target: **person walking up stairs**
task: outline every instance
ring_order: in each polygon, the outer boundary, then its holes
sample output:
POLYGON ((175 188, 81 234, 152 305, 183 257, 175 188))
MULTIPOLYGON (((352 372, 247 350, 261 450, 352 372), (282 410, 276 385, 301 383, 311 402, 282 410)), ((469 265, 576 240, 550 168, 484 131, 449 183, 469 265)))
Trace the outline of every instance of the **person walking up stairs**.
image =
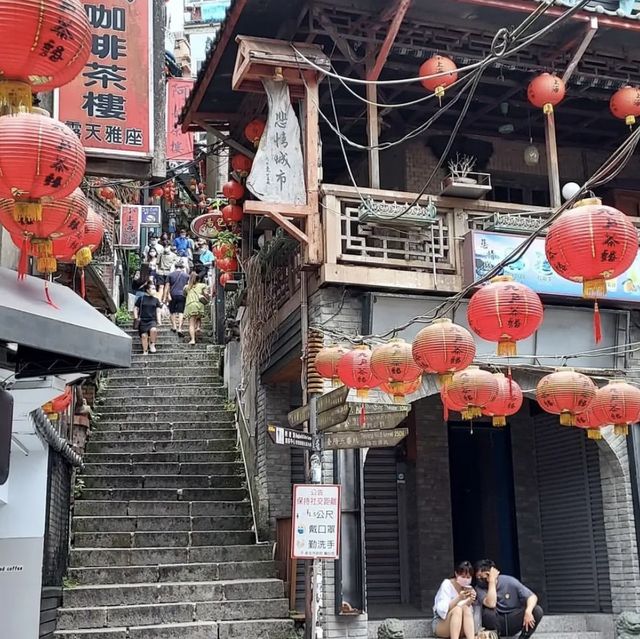
POLYGON ((218 374, 219 347, 202 344, 189 347, 166 327, 158 329, 162 334, 157 353, 144 356, 135 337, 132 369, 111 372, 100 396, 99 421, 87 447, 81 493, 76 499, 73 517, 73 550, 56 631, 57 639, 290 639, 295 636, 282 581, 276 579, 271 544, 256 545, 242 459, 236 449, 236 433, 232 412, 225 409, 225 393, 218 374))

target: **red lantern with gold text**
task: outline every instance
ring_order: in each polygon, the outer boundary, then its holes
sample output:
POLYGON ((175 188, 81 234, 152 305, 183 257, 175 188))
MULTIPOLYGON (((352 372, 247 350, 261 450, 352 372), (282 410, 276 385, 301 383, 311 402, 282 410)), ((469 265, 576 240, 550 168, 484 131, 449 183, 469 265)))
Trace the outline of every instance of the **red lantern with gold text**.
POLYGON ((391 396, 396 404, 406 404, 406 396, 416 393, 422 387, 422 375, 420 375, 415 379, 410 381, 381 383, 380 385, 380 389, 391 396))
POLYGON ((323 347, 316 355, 314 362, 317 372, 325 379, 331 380, 333 386, 340 386, 341 382, 337 370, 338 364, 343 355, 349 352, 349 349, 339 345, 334 345, 323 347))
POLYGON ((244 133, 247 140, 257 147, 263 134, 266 127, 265 121, 260 119, 254 119, 247 124, 244 130, 244 133))
POLYGON ((389 385, 392 390, 400 390, 400 385, 414 380, 422 374, 422 370, 415 362, 412 355, 412 346, 402 339, 394 338, 387 343, 375 346, 372 351, 371 362, 371 368, 375 376, 383 382, 389 385))
POLYGON ((429 91, 434 93, 440 98, 444 95, 445 89, 456 81, 458 77, 457 68, 456 64, 450 58, 439 55, 434 55, 423 63, 419 70, 419 76, 422 77, 421 84, 429 91))
POLYGON ((243 154, 236 154, 231 158, 231 163, 232 169, 242 177, 248 176, 251 170, 253 162, 250 158, 243 154))
POLYGON ((41 221, 42 203, 61 199, 69 195, 79 186, 85 171, 86 160, 84 150, 77 136, 65 125, 60 122, 36 113, 21 113, 0 118, 0 198, 15 200, 14 220, 41 221))
POLYGON ((482 411, 482 415, 492 417, 492 423, 494 427, 502 427, 506 426, 506 417, 516 414, 522 406, 523 402, 523 394, 520 386, 514 380, 506 378, 503 373, 494 373, 494 377, 497 379, 499 391, 495 400, 487 404, 482 411))
POLYGON ((636 118, 640 116, 640 87, 624 86, 614 93, 610 100, 610 110, 614 116, 625 121, 628 126, 632 126, 636 122, 636 118))
POLYGON ((217 260, 216 263, 217 268, 223 272, 236 272, 238 269, 238 260, 234 257, 224 257, 217 260))
POLYGON ((449 419, 449 411, 452 411, 460 413, 466 408, 466 404, 459 404, 452 401, 447 392, 447 385, 443 385, 440 390, 440 395, 443 406, 443 418, 446 423, 449 419))
POLYGON ((536 398, 542 409, 549 413, 560 415, 560 425, 571 426, 576 426, 576 416, 589 408, 595 396, 597 388, 590 378, 569 368, 562 368, 551 374, 544 376, 539 382, 536 389, 536 398))
POLYGON ((232 204, 230 204, 223 207, 222 212, 222 218, 227 225, 238 223, 242 221, 243 217, 243 210, 241 206, 232 204))
POLYGON ((593 440, 601 440, 603 437, 601 431, 601 429, 607 425, 596 418, 591 407, 585 411, 576 415, 576 427, 587 431, 587 438, 593 440))
POLYGON ((485 407, 496 400, 499 392, 498 381, 494 375, 475 366, 469 366, 465 370, 454 373, 446 388, 446 394, 453 404, 464 407, 461 412, 463 419, 470 420, 481 416, 485 407))
POLYGON ((413 342, 412 353, 415 362, 427 373, 438 373, 442 382, 449 381, 452 373, 465 369, 473 361, 476 351, 474 339, 469 331, 445 318, 435 320, 431 325, 420 330, 413 342))
POLYGON ((538 330, 543 320, 543 306, 538 295, 530 288, 514 281, 510 276, 501 276, 492 279, 488 285, 482 287, 471 297, 467 310, 468 323, 475 334, 488 341, 498 342, 497 354, 503 356, 515 356, 517 352, 516 341, 526 339, 538 330))
POLYGON ((234 204, 239 200, 243 198, 245 194, 245 190, 244 186, 235 180, 231 180, 224 184, 222 189, 224 197, 228 199, 230 204, 234 204))
POLYGON ((640 415, 640 388, 635 387, 623 380, 613 380, 605 387, 598 389, 590 407, 595 418, 604 424, 613 424, 615 435, 627 435, 629 425, 638 422, 640 415))
POLYGON ((362 398, 367 398, 370 390, 379 386, 381 380, 376 377, 371 368, 371 357, 372 353, 369 347, 365 345, 359 345, 342 356, 338 362, 337 371, 341 382, 348 387, 356 390, 357 397, 362 398))
POLYGON ((91 27, 81 0, 65 0, 61 2, 38 0, 0 0, 0 32, 5 35, 0 41, 0 76, 3 80, 0 84, 0 101, 5 105, 31 107, 31 93, 51 90, 67 83, 81 73, 91 51, 91 27))
POLYGON ((530 103, 535 106, 543 109, 544 114, 549 114, 553 113, 554 109, 565 97, 566 89, 564 81, 557 76, 548 73, 544 73, 534 78, 529 84, 527 94, 530 103))

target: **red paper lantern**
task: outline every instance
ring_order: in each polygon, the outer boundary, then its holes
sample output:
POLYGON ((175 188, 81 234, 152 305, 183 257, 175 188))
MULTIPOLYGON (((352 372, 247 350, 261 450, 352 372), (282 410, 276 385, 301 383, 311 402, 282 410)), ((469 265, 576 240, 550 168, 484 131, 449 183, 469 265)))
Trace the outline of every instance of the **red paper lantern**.
POLYGON ((631 126, 636 123, 636 118, 640 116, 640 87, 624 86, 614 93, 610 100, 610 109, 613 115, 618 118, 624 120, 627 125, 631 126))
POLYGON ((523 394, 520 386, 514 380, 506 378, 503 373, 493 373, 498 383, 498 395, 494 401, 488 403, 483 409, 482 415, 492 417, 492 423, 494 427, 502 427, 506 426, 506 417, 516 414, 520 409, 523 403, 523 394))
POLYGON ((158 199, 158 198, 162 198, 164 194, 164 189, 161 187, 155 187, 152 191, 152 197, 158 199))
POLYGON ((398 338, 394 338, 385 344, 375 346, 372 351, 371 364, 372 371, 381 381, 393 384, 399 382, 406 382, 414 380, 422 374, 422 370, 415 362, 412 355, 412 346, 402 339, 398 338))
POLYGON ((591 408, 590 408, 585 411, 576 415, 576 427, 587 431, 587 438, 593 440, 602 440, 602 436, 601 429, 606 425, 596 418, 591 408))
POLYGON ((450 58, 439 55, 434 55, 423 63, 419 70, 419 74, 422 78, 421 83, 428 91, 433 92, 439 97, 443 96, 446 88, 455 82, 458 78, 457 67, 455 63, 450 58))
POLYGON ((77 136, 67 126, 56 120, 34 113, 21 113, 0 118, 0 198, 15 200, 14 220, 40 221, 42 212, 42 202, 61 199, 69 195, 79 186, 85 171, 86 160, 84 150, 77 136))
MULTIPOLYGON (((70 81, 80 73, 88 59, 91 49, 91 27, 82 0, 65 0, 61 2, 38 0, 0 0, 0 33, 5 34, 0 43, 0 76, 5 80, 26 83, 28 92, 49 91, 70 81)), ((0 91, 6 103, 7 91, 14 82, 1 82, 0 91)))
POLYGON ((587 410, 590 406, 595 396, 597 388, 590 378, 569 368, 563 368, 542 378, 536 387, 536 398, 541 407, 548 413, 560 415, 560 425, 575 426, 576 422, 576 415, 587 410))
POLYGON ((238 260, 234 257, 224 257, 217 260, 216 265, 221 271, 226 272, 236 272, 238 269, 238 260))
POLYGON ((323 347, 315 357, 314 364, 317 371, 323 378, 331 380, 333 386, 340 386, 341 384, 337 367, 342 356, 349 352, 349 349, 338 345, 323 347))
POLYGON ((613 424, 615 435, 627 435, 629 425, 638 422, 640 415, 640 388, 631 385, 623 380, 613 380, 605 387, 598 389, 590 406, 594 418, 603 424, 613 424))
POLYGON ((553 113, 554 109, 565 97, 566 89, 564 81, 557 76, 548 73, 544 73, 534 78, 529 84, 527 94, 530 103, 538 108, 542 108, 545 114, 549 114, 553 113))
POLYGON ((227 258, 235 258, 237 251, 236 246, 232 244, 224 243, 215 245, 212 251, 216 260, 219 260, 227 258))
POLYGON ((233 179, 224 184, 222 189, 224 197, 228 199, 231 204, 233 204, 237 201, 242 199, 245 194, 245 189, 243 185, 233 179))
POLYGON ((241 222, 243 218, 243 210, 241 206, 232 204, 230 204, 222 208, 222 218, 226 224, 232 224, 241 222))
POLYGON ((100 196, 104 199, 109 201, 114 199, 115 197, 115 192, 113 188, 106 186, 100 190, 100 196))
POLYGON ((466 408, 466 404, 461 404, 454 402, 448 394, 447 391, 448 385, 443 385, 440 390, 440 395, 442 403, 443 403, 444 413, 443 417, 445 422, 449 420, 449 411, 454 411, 460 413, 466 408))
POLYGON ((337 368, 338 376, 343 384, 351 388, 356 390, 357 397, 362 398, 368 397, 369 391, 379 385, 380 381, 374 374, 371 368, 371 357, 372 353, 369 347, 365 345, 359 345, 342 356, 339 361, 337 368))
POLYGON ((260 119, 254 119, 246 125, 244 130, 244 134, 248 141, 257 146, 263 134, 266 127, 265 121, 260 119))
POLYGON ((250 172, 253 164, 253 160, 243 154, 236 154, 231 158, 231 163, 232 169, 242 177, 246 177, 250 172))
POLYGON ((412 353, 415 362, 427 373, 438 373, 443 382, 451 378, 451 373, 465 369, 473 361, 476 351, 475 343, 470 332, 446 318, 436 319, 431 325, 420 330, 413 342, 412 353))
POLYGON ((380 384, 380 389, 391 396, 396 404, 404 404, 406 401, 406 396, 416 393, 422 387, 422 375, 419 375, 416 379, 408 381, 383 383, 380 384))
POLYGON ((475 366, 470 366, 464 370, 453 374, 451 381, 447 384, 446 393, 453 405, 464 406, 461 412, 463 419, 470 420, 481 416, 485 407, 496 400, 499 392, 498 380, 490 373, 475 366))
POLYGON ((482 287, 471 297, 467 310, 467 315, 470 327, 477 335, 486 340, 498 342, 497 354, 503 356, 515 356, 517 352, 516 341, 525 339, 533 334, 541 326, 543 319, 543 306, 538 295, 530 288, 514 281, 509 275, 493 278, 490 284, 482 287))
POLYGON ((220 285, 224 288, 228 282, 234 281, 234 277, 232 273, 228 272, 225 272, 221 274, 219 279, 220 285))
POLYGON ((612 207, 603 205, 599 199, 594 198, 578 202, 574 208, 565 212, 550 226, 545 242, 545 252, 550 265, 557 274, 566 279, 583 284, 583 296, 589 298, 605 297, 607 290, 606 281, 622 274, 633 264, 638 252, 638 241, 636 228, 625 214, 612 207))

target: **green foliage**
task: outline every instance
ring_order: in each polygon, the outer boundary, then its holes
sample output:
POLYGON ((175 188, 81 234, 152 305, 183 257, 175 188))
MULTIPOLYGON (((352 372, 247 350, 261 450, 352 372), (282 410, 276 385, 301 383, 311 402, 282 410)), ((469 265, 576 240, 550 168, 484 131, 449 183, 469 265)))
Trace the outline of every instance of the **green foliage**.
POLYGON ((122 305, 117 311, 115 315, 115 321, 118 326, 122 326, 129 323, 131 319, 131 316, 126 306, 122 305))
POLYGON ((79 583, 78 581, 72 578, 66 577, 63 580, 63 585, 64 589, 72 589, 78 587, 79 583))
POLYGON ((231 245, 236 246, 240 243, 240 236, 232 231, 227 230, 223 230, 218 232, 213 242, 214 246, 218 247, 219 246, 231 245))
POLYGON ((85 488, 85 483, 84 479, 79 477, 78 479, 77 477, 75 482, 74 489, 74 498, 79 499, 82 495, 83 492, 85 488))
POLYGON ((224 403, 224 410, 226 411, 235 412, 236 408, 236 404, 234 400, 229 400, 224 403))
POLYGON ((141 256, 137 253, 132 251, 128 253, 128 265, 129 271, 132 275, 136 271, 140 269, 141 265, 141 256))

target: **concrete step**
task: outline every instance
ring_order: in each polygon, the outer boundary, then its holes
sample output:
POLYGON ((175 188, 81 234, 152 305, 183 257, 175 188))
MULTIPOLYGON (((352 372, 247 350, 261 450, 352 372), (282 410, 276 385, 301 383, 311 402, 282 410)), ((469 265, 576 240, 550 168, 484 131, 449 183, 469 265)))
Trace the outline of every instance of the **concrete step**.
POLYGON ((247 499, 247 491, 242 488, 223 488, 219 489, 207 488, 201 489, 197 488, 173 489, 125 489, 84 489, 81 494, 81 499, 112 501, 174 501, 242 501, 247 499))
POLYGON ((163 475, 167 474, 180 475, 213 475, 217 476, 232 475, 242 475, 244 471, 243 462, 226 462, 216 463, 212 462, 194 463, 166 462, 164 463, 143 463, 137 464, 125 463, 121 464, 115 463, 96 464, 92 463, 85 464, 83 471, 83 476, 101 475, 118 476, 128 476, 137 473, 144 475, 163 475))
POLYGON ((275 579, 257 579, 255 580, 244 580, 197 582, 176 582, 140 584, 131 585, 126 584, 74 587, 64 591, 64 608, 71 608, 150 604, 157 603, 223 601, 276 599, 284 597, 283 581, 275 579))
POLYGON ((148 378, 154 384, 142 386, 134 382, 130 387, 122 386, 112 387, 112 379, 102 388, 99 394, 99 398, 106 397, 110 399, 121 398, 128 399, 133 393, 138 398, 147 397, 180 397, 187 396, 219 398, 226 402, 227 390, 221 384, 205 383, 198 379, 191 382, 184 382, 176 385, 175 380, 167 379, 165 385, 152 378, 148 378))
MULTIPOLYGON (((217 563, 203 562, 161 564, 155 565, 151 564, 139 566, 113 566, 78 568, 69 568, 67 577, 79 585, 122 584, 178 582, 255 579, 276 577, 276 568, 274 561, 234 561, 217 563)), ((186 549, 169 548, 164 550, 171 551, 177 554, 184 553, 186 549)), ((196 557, 195 549, 189 549, 189 556, 196 557)))
POLYGON ((212 423, 234 420, 234 413, 220 409, 209 409, 203 406, 203 410, 194 410, 193 405, 187 406, 182 410, 171 407, 166 410, 159 410, 156 405, 146 407, 139 405, 136 410, 128 408, 104 410, 101 406, 97 407, 97 413, 100 424, 109 421, 118 421, 122 422, 133 421, 141 421, 142 416, 149 424, 157 422, 167 422, 176 424, 208 420, 212 423))
POLYGON ((235 445, 235 439, 236 431, 233 429, 218 429, 212 428, 190 429, 184 429, 177 427, 172 429, 158 430, 110 430, 97 429, 91 433, 91 441, 165 441, 191 439, 216 440, 222 439, 230 441, 231 445, 235 445))
POLYGON ((222 388, 220 375, 213 373, 208 375, 190 376, 183 374, 180 370, 174 376, 166 373, 154 376, 146 375, 134 375, 130 369, 122 369, 119 377, 112 373, 103 380, 100 393, 127 393, 130 389, 135 387, 138 393, 144 390, 165 390, 189 388, 196 384, 205 385, 213 391, 217 391, 222 388))
POLYGON ((190 516, 194 517, 205 516, 210 517, 227 516, 251 516, 251 507, 248 501, 156 501, 108 501, 79 499, 74 503, 74 517, 107 516, 190 516))
POLYGON ((254 621, 222 622, 218 623, 218 639, 289 639, 292 635, 294 628, 294 622, 291 620, 272 620, 266 619, 264 620, 254 621))
POLYGON ((241 488, 244 481, 244 475, 223 475, 219 476, 207 475, 152 475, 89 475, 83 476, 85 488, 126 489, 130 488, 139 489, 165 489, 174 488, 178 489, 235 488, 241 488))
POLYGON ((180 397, 172 396, 140 396, 133 389, 128 397, 110 397, 100 399, 94 409, 100 413, 120 408, 125 409, 155 412, 159 409, 164 410, 182 410, 193 411, 194 407, 207 410, 225 411, 224 403, 225 401, 222 397, 209 395, 190 395, 184 394, 180 397))
POLYGON ((149 548, 166 546, 179 548, 195 546, 230 545, 246 545, 254 543, 255 539, 254 533, 243 530, 225 530, 221 531, 199 531, 191 532, 159 531, 111 532, 79 532, 74 534, 73 539, 75 547, 92 548, 149 548))
MULTIPOLYGON (((209 429, 213 431, 211 439, 218 435, 222 438, 236 436, 237 432, 234 422, 229 415, 229 419, 219 420, 215 423, 211 420, 207 419, 193 422, 185 422, 176 424, 169 422, 157 422, 153 423, 153 432, 179 430, 198 430, 209 429)), ((144 430, 149 430, 150 423, 146 421, 133 421, 127 422, 98 420, 95 425, 93 432, 116 431, 126 432, 144 430)))
POLYGON ((239 453, 235 451, 197 450, 199 451, 169 451, 125 452, 87 453, 84 457, 85 463, 116 463, 120 464, 159 463, 183 463, 233 462, 239 460, 239 453))
POLYGON ((199 531, 250 530, 253 524, 252 518, 243 516, 201 517, 177 516, 91 516, 83 517, 75 516, 73 520, 73 532, 129 532, 152 531, 186 531, 190 532, 199 531))
POLYGON ((161 565, 197 563, 213 565, 212 574, 219 575, 218 564, 239 566, 246 561, 254 567, 260 564, 260 568, 266 567, 273 570, 272 560, 273 548, 271 544, 259 544, 261 545, 239 546, 228 545, 222 546, 198 547, 184 548, 162 547, 139 549, 99 549, 75 548, 71 551, 70 564, 72 568, 81 568, 136 567, 157 567, 161 565))
POLYGON ((229 456, 228 461, 235 461, 238 457, 233 451, 229 451, 229 444, 227 440, 215 439, 206 440, 196 439, 183 439, 185 440, 163 441, 90 441, 87 445, 87 453, 92 454, 123 453, 139 453, 170 452, 178 453, 195 452, 215 452, 224 453, 229 456))

